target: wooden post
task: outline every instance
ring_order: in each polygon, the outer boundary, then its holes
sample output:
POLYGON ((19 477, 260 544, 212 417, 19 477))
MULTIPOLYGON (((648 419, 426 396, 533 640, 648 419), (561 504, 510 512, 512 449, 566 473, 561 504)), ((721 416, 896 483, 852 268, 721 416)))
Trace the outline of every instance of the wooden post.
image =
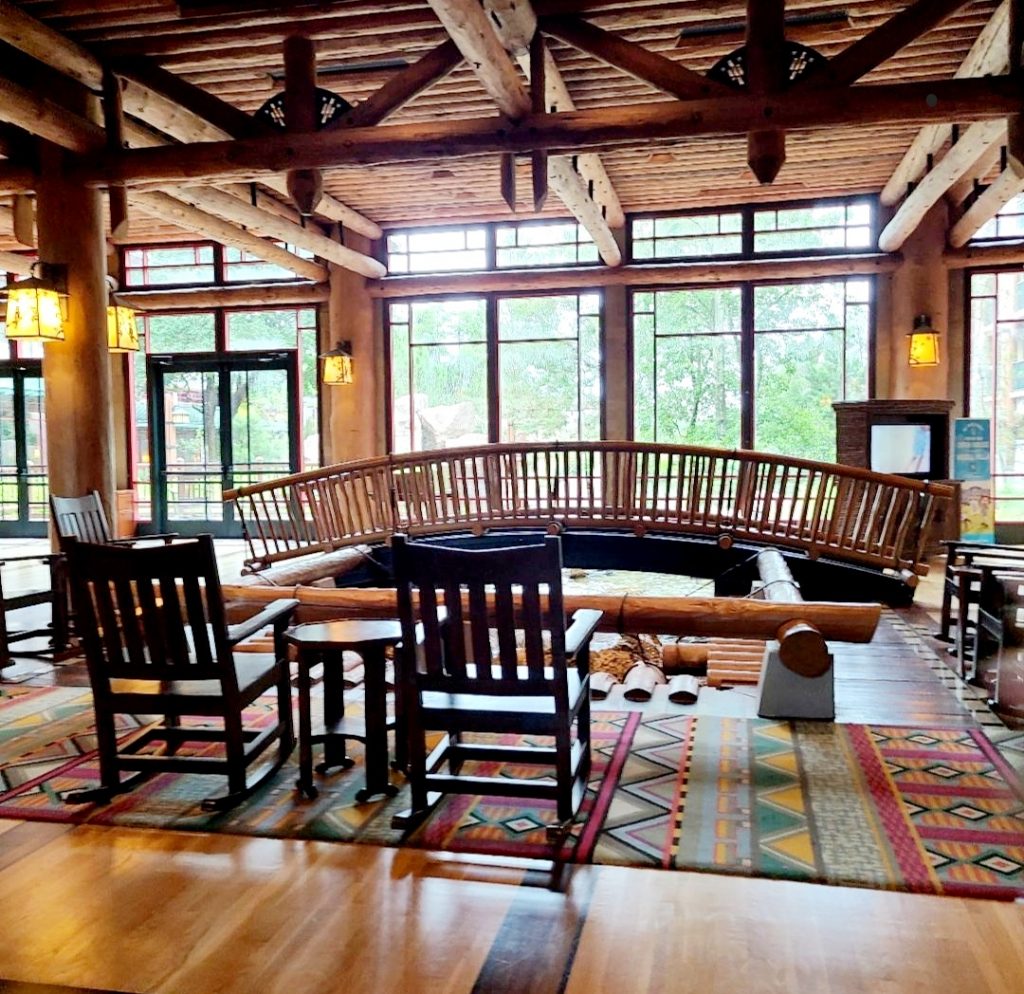
MULTIPOLYGON (((352 272, 330 264, 330 297, 321 326, 321 345, 324 350, 332 348, 340 341, 348 341, 352 347, 354 383, 329 387, 319 384, 323 399, 323 451, 326 464, 383 455, 385 436, 383 390, 384 357, 378 317, 381 305, 369 296, 364 278, 352 272)), ((350 248, 369 254, 372 244, 362 236, 346 233, 345 242, 350 248)))
MULTIPOLYGON (((37 189, 37 218, 40 259, 68 265, 68 295, 65 340, 45 344, 44 373, 48 477, 51 494, 79 496, 98 489, 110 521, 114 514, 113 435, 111 372, 106 336, 106 314, 107 298, 103 206, 100 191, 83 186, 68 178, 72 171, 61 148, 42 142, 40 179, 37 189)), ((83 93, 78 95, 76 111, 96 110, 94 98, 83 93)))
MULTIPOLYGON (((756 96, 770 96, 782 91, 786 78, 786 53, 784 23, 784 0, 748 0, 746 46, 749 91, 756 96)), ((748 164, 761 185, 772 184, 785 161, 786 153, 785 132, 779 129, 752 130, 748 135, 748 164)))
MULTIPOLYGON (((1016 74, 1019 85, 1021 78, 1021 73, 1024 68, 1024 0, 1011 0, 1009 14, 1009 69, 1011 74, 1016 74)), ((1018 175, 1024 175, 1024 111, 1007 116, 1008 141, 1007 146, 1010 163, 1018 175)))
MULTIPOLYGON (((315 45, 310 38, 300 35, 294 35, 285 39, 284 48, 285 78, 285 115, 288 132, 313 132, 317 130, 316 67, 315 45)), ((301 214, 307 216, 312 215, 323 194, 322 173, 317 169, 297 169, 288 171, 287 188, 293 202, 301 214)))

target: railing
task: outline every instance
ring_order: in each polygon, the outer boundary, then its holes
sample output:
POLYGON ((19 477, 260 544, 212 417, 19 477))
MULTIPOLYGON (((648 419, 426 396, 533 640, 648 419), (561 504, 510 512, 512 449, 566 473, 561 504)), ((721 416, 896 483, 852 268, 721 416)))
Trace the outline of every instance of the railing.
POLYGON ((923 547, 937 501, 951 499, 952 488, 854 468, 754 452, 622 442, 505 444, 404 454, 336 465, 224 492, 224 499, 234 501, 249 544, 252 569, 304 554, 385 540, 396 531, 417 535, 511 527, 560 527, 709 536, 784 546, 874 567, 922 572, 923 547))

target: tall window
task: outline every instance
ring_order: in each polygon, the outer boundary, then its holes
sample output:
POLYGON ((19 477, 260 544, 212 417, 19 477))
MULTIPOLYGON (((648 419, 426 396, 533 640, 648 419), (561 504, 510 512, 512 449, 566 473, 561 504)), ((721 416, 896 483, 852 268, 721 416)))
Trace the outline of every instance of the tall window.
POLYGON ((968 371, 968 416, 990 418, 993 446, 993 477, 996 521, 1006 523, 1024 521, 1024 272, 972 273, 969 278, 970 301, 967 367, 968 371))
POLYGON ((740 443, 741 417, 741 290, 736 287, 725 288, 643 292, 633 294, 634 375, 634 436, 639 440, 736 448, 740 443))
POLYGON ((403 451, 482 444, 488 441, 560 440, 597 439, 600 433, 600 294, 458 298, 393 303, 388 310, 391 357, 392 450, 403 451))
POLYGON ((639 440, 724 447, 745 447, 827 461, 835 459, 834 401, 868 398, 872 286, 870 279, 851 278, 835 280, 737 286, 724 288, 635 292, 632 297, 634 436, 639 440), (744 401, 744 381, 752 383, 751 399, 744 401))

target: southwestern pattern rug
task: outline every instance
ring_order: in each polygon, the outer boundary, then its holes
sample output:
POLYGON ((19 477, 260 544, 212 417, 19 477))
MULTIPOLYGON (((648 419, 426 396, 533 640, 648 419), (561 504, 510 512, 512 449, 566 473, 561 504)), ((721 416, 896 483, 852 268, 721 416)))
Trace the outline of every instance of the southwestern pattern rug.
MULTIPOLYGON (((357 805, 353 796, 363 782, 357 742, 352 744, 355 768, 320 779, 321 797, 310 803, 296 797, 292 762, 259 794, 226 814, 204 813, 199 802, 224 786, 218 778, 169 774, 156 777, 105 807, 63 804, 61 796, 98 780, 89 691, 69 688, 16 689, 0 698, 0 817, 416 846, 438 850, 775 877, 838 884, 1007 899, 1024 896, 1024 790, 1015 775, 980 729, 939 729, 784 722, 687 715, 647 717, 637 712, 595 712, 592 726, 594 771, 583 812, 566 844, 556 853, 545 840, 544 828, 554 811, 543 803, 458 796, 450 798, 408 839, 390 828, 391 815, 408 804, 405 790, 393 799, 357 805)), ((134 735, 144 720, 125 719, 123 734, 134 735)), ((530 775, 528 768, 507 768, 509 776, 530 775)))

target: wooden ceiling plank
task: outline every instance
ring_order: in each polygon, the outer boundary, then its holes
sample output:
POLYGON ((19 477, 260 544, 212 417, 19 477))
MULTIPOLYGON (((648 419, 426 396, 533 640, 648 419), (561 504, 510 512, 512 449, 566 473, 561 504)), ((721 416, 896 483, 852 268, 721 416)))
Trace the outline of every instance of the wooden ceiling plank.
POLYGON ((470 65, 481 84, 503 114, 511 120, 516 121, 526 116, 530 110, 530 98, 514 65, 498 38, 487 15, 477 0, 428 0, 437 17, 470 65))
POLYGON ((972 124, 941 160, 921 181, 906 198, 897 212, 884 228, 879 238, 879 249, 887 252, 896 251, 917 227, 926 213, 946 192, 953 183, 969 171, 992 143, 1002 134, 1004 122, 997 119, 972 124))
POLYGON ((455 42, 449 38, 408 67, 394 74, 377 90, 350 110, 327 124, 323 130, 334 130, 342 127, 367 126, 377 124, 405 105, 433 84, 446 76, 463 61, 463 56, 455 42))
POLYGON ((865 85, 840 90, 788 91, 769 101, 742 94, 702 101, 659 102, 530 117, 516 126, 495 129, 493 118, 383 126, 309 135, 277 135, 251 139, 93 155, 79 172, 86 181, 100 185, 112 180, 159 185, 176 182, 237 182, 297 167, 328 167, 464 157, 508 151, 521 154, 542 148, 560 154, 699 137, 734 135, 756 129, 767 117, 786 130, 901 122, 906 124, 1005 117, 1019 106, 1017 83, 1013 76, 897 84, 865 85))
POLYGON ((639 80, 681 99, 702 98, 731 92, 724 86, 670 59, 578 18, 542 18, 540 24, 541 30, 580 50, 589 54, 639 80))
MULTIPOLYGON (((955 74, 956 79, 1004 73, 1008 64, 1008 46, 1009 0, 1003 0, 977 38, 955 74)), ((887 205, 897 204, 907 192, 907 187, 925 172, 929 155, 934 155, 950 137, 950 124, 928 125, 919 132, 882 190, 881 201, 887 205)))
MULTIPOLYGON (((785 33, 785 0, 747 0, 746 52, 747 88, 751 94, 761 96, 773 95, 782 91, 787 81, 788 58, 785 33)), ((747 163, 761 185, 769 185, 774 182, 785 161, 786 153, 785 132, 779 129, 757 129, 747 135, 748 150, 747 163)))
POLYGON ((290 252, 274 245, 257 235, 245 231, 230 222, 178 200, 168 194, 160 192, 141 193, 132 192, 129 199, 145 212, 176 225, 186 230, 236 248, 316 282, 325 282, 329 277, 324 267, 314 262, 302 259, 290 252))
POLYGON ((1024 180, 1013 167, 1008 167, 986 188, 950 230, 949 243, 955 248, 963 247, 973 238, 980 228, 991 219, 1016 196, 1024 191, 1024 180))
POLYGON ((305 228, 253 205, 224 191, 210 188, 184 187, 172 191, 175 197, 197 208, 243 226, 256 233, 311 251, 318 256, 368 278, 378 278, 387 274, 386 267, 375 259, 357 252, 310 228, 305 228))
POLYGON ((826 83, 839 86, 852 84, 969 2, 971 0, 917 0, 913 4, 900 10, 885 22, 828 61, 825 66, 801 80, 800 87, 807 88, 826 83))

